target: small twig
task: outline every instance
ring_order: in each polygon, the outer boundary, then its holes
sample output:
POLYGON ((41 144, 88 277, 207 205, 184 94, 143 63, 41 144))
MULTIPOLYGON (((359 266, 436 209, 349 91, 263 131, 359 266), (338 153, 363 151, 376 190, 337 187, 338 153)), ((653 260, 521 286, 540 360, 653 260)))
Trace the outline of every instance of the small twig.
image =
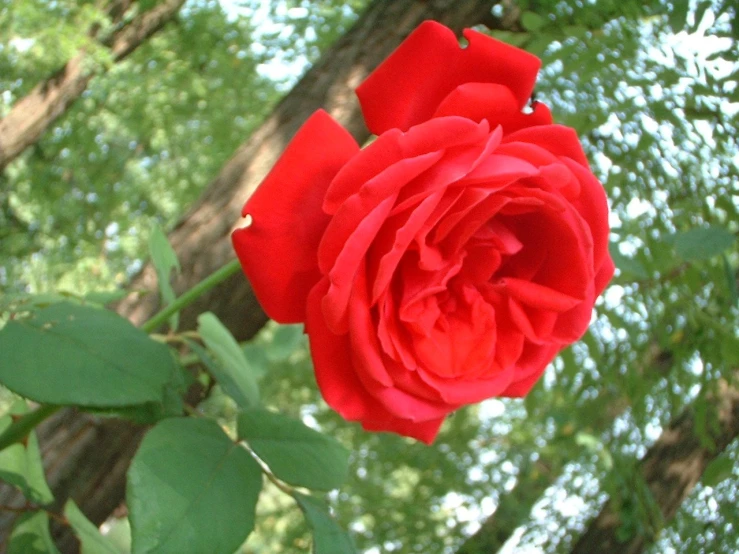
POLYGON ((199 410, 197 408, 185 403, 183 406, 184 410, 187 414, 191 416, 201 418, 206 417, 208 417, 199 410))
POLYGON ((51 518, 63 525, 68 526, 70 525, 66 517, 51 511, 43 507, 28 503, 23 506, 17 507, 5 505, 0 505, 0 513, 2 511, 21 514, 38 511, 43 511, 51 518))
POLYGON ((170 317, 191 304, 205 293, 224 281, 241 270, 240 264, 238 260, 233 260, 228 263, 200 282, 184 293, 142 325, 141 327, 145 332, 149 333, 154 331, 167 322, 170 317))
POLYGON ((630 280, 623 283, 625 285, 652 286, 658 284, 663 284, 681 276, 685 271, 691 267, 690 262, 684 262, 674 267, 669 271, 665 273, 661 273, 658 277, 639 280, 630 280))
POLYGON ((0 451, 16 443, 22 443, 34 428, 61 408, 61 406, 49 405, 43 405, 34 411, 21 415, 10 424, 0 436, 0 451))
POLYGON ((251 449, 247 443, 243 441, 239 441, 239 442, 255 460, 260 466, 263 472, 270 481, 281 491, 291 496, 294 496, 294 489, 282 481, 274 475, 264 461, 251 449))

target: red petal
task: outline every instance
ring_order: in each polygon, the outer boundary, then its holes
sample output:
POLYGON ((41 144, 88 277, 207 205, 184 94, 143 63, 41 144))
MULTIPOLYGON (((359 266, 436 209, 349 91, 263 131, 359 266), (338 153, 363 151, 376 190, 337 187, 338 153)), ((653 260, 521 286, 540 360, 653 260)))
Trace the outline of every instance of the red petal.
POLYGON ((423 442, 428 445, 432 444, 435 439, 444 420, 444 418, 426 421, 416 422, 396 418, 390 414, 378 412, 372 415, 362 422, 362 426, 365 430, 372 431, 387 431, 414 438, 423 442))
POLYGON ((488 377, 468 380, 459 378, 447 379, 426 371, 418 371, 419 375, 424 381, 439 391, 444 401, 453 404, 460 404, 465 405, 479 402, 486 399, 501 395, 508 387, 515 373, 509 368, 488 377))
POLYGON ((368 395, 362 386, 353 369, 351 355, 351 347, 348 335, 337 335, 331 332, 324 321, 321 304, 328 289, 328 279, 322 279, 311 291, 308 299, 306 313, 306 332, 309 336, 310 346, 317 383, 326 402, 347 420, 354 421, 363 418, 371 409, 368 395))
POLYGON ((582 302, 582 298, 576 298, 555 289, 533 282, 512 277, 507 277, 499 281, 505 286, 505 290, 514 298, 523 304, 535 308, 557 312, 564 312, 573 308, 582 302))
POLYGON ((577 200, 573 201, 574 206, 589 226, 593 239, 594 252, 593 254, 594 266, 596 270, 600 268, 608 256, 609 228, 609 213, 605 191, 602 185, 597 179, 593 173, 565 158, 563 162, 568 166, 580 183, 580 194, 577 200))
POLYGON ((615 271, 615 265, 609 253, 607 253, 602 265, 597 272, 595 278, 595 295, 600 295, 609 283, 615 271))
POLYGON ((540 126, 524 128, 509 135, 504 138, 504 143, 517 142, 526 142, 540 146, 555 155, 569 157, 585 167, 590 167, 579 139, 575 130, 566 126, 558 125, 542 125, 540 126))
POLYGON ((327 403, 348 421, 360 421, 365 429, 373 431, 388 431, 415 438, 429 444, 433 441, 444 418, 425 421, 413 421, 399 418, 391 413, 366 390, 357 376, 353 367, 352 350, 348 334, 336 335, 329 330, 324 321, 321 304, 328 287, 328 279, 323 279, 311 290, 307 304, 306 331, 309 337, 317 382, 323 396, 327 403))
POLYGON ((356 89, 368 128, 377 135, 393 128, 405 130, 431 118, 445 97, 461 85, 467 83, 496 83, 510 88, 521 109, 527 103, 533 89, 540 63, 538 58, 521 50, 469 29, 463 33, 470 45, 461 49, 457 38, 451 30, 436 22, 428 21, 421 25, 356 89))
MULTIPOLYGON (((409 213, 407 219, 392 235, 392 240, 380 251, 381 258, 378 264, 373 284, 372 300, 373 305, 387 289, 396 271, 399 261, 406 253, 410 244, 416 236, 421 227, 425 224, 433 210, 437 207, 442 197, 442 192, 437 192, 428 197, 409 213)), ((376 250, 381 247, 378 243, 376 250)))
POLYGON ((413 163, 407 161, 415 158, 430 159, 429 156, 434 155, 439 159, 451 149, 458 147, 471 146, 473 151, 473 159, 462 156, 469 165, 465 165, 462 174, 445 177, 447 181, 456 179, 465 174, 488 139, 489 127, 487 123, 476 123, 461 116, 435 119, 404 133, 392 130, 380 136, 356 156, 339 172, 327 191, 323 210, 330 214, 337 213, 341 205, 354 195, 360 193, 365 184, 385 173, 394 171, 393 166, 398 164, 413 163))
POLYGON ((353 138, 324 111, 318 111, 309 118, 292 140, 275 166, 244 206, 241 214, 252 216, 252 225, 236 230, 231 236, 238 257, 260 303, 271 318, 283 323, 304 322, 307 295, 320 278, 317 259, 318 244, 330 218, 321 209, 324 196, 330 182, 339 170, 359 149, 353 138))
POLYGON ((551 113, 544 103, 537 103, 531 113, 523 113, 517 99, 507 86, 491 83, 467 83, 461 85, 452 91, 441 103, 435 112, 434 117, 453 116, 462 116, 477 121, 487 120, 493 129, 501 125, 505 133, 511 133, 522 128, 539 125, 552 124, 552 118, 551 113))
MULTIPOLYGON (((347 318, 349 302, 355 287, 355 280, 359 270, 364 271, 366 253, 380 228, 386 219, 396 197, 392 196, 386 199, 363 219, 353 231, 345 240, 343 247, 336 256, 333 267, 327 272, 330 283, 330 288, 322 303, 325 317, 330 328, 335 332, 348 332, 348 322, 347 318)), ((321 243, 320 253, 322 262, 324 250, 332 247, 332 241, 336 238, 336 234, 327 232, 321 243)), ((336 222, 338 218, 334 218, 331 223, 336 222)))
POLYGON ((501 396, 512 397, 522 397, 529 393, 529 392, 540 378, 546 369, 548 365, 562 347, 562 345, 554 344, 542 345, 540 346, 529 343, 525 346, 523 355, 517 364, 516 368, 517 376, 515 381, 505 389, 501 396))

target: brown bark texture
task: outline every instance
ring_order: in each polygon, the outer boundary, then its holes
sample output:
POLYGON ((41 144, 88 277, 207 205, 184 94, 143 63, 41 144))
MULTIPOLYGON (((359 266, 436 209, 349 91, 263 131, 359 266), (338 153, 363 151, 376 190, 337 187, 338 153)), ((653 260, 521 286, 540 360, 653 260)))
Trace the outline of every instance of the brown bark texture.
MULTIPOLYGON (((278 158, 287 143, 306 119, 317 109, 324 108, 350 131, 360 144, 369 137, 353 89, 423 20, 434 19, 459 32, 488 18, 495 0, 375 0, 346 34, 335 43, 284 98, 265 121, 236 152, 169 236, 182 265, 181 277, 173 284, 178 293, 190 288, 234 257, 229 234, 239 223, 241 207, 278 158)), ((50 485, 55 495, 57 508, 72 497, 90 520, 97 524, 105 520, 123 500, 126 471, 146 428, 124 421, 100 418, 66 408, 39 427, 39 438, 50 485)), ((213 311, 240 341, 252 336, 266 323, 266 317, 257 303, 245 278, 237 274, 181 313, 180 328, 195 328, 197 314, 213 311)), ((160 309, 159 297, 153 294, 131 295, 117 306, 118 312, 137 324, 144 322, 160 309)), ((131 290, 157 290, 154 269, 148 265, 132 283, 131 290)), ((56 526, 54 536, 62 552, 76 552, 78 545, 69 529, 56 526)), ((19 506, 25 501, 9 486, 0 485, 0 505, 19 506)), ((7 539, 17 514, 0 512, 0 549, 7 539)))
MULTIPOLYGON (((694 410, 688 409, 670 423, 639 464, 639 472, 650 491, 661 514, 663 525, 673 517, 684 500, 698 482, 708 464, 730 444, 739 434, 739 390, 724 381, 719 384, 718 391, 708 400, 714 413, 709 414, 709 419, 715 417, 714 425, 706 425, 709 441, 702 440, 696 430, 696 419, 694 410)), ((622 524, 621 513, 617 505, 610 500, 591 523, 573 548, 572 554, 639 554, 656 538, 656 533, 650 532, 634 535, 625 540, 619 540, 618 532, 622 524)))
MULTIPOLYGON (((87 87, 90 81, 102 68, 92 65, 85 52, 80 52, 55 74, 32 89, 30 93, 15 103, 10 111, 0 122, 0 172, 27 148, 37 142, 46 129, 56 121, 81 95, 87 87)), ((114 61, 118 62, 126 57, 173 18, 182 6, 185 0, 166 0, 151 10, 142 13, 102 42, 109 46, 114 61)), ((132 2, 114 2, 109 8, 109 14, 114 21, 120 18, 121 14, 132 2)))

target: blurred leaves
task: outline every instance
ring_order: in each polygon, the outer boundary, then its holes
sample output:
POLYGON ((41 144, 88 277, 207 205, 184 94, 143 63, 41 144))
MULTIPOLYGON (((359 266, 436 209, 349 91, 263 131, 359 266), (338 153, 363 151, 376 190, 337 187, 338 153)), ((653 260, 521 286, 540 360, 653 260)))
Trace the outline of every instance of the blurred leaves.
POLYGON ((677 234, 674 238, 674 243, 677 254, 684 259, 688 261, 703 260, 709 259, 722 253, 729 249, 737 241, 732 233, 723 228, 717 227, 710 227, 703 229, 695 229, 677 234))
POLYGON ((49 528, 49 518, 47 513, 41 510, 33 512, 29 512, 20 516, 13 529, 7 549, 7 554, 59 554, 59 551, 52 540, 49 528))

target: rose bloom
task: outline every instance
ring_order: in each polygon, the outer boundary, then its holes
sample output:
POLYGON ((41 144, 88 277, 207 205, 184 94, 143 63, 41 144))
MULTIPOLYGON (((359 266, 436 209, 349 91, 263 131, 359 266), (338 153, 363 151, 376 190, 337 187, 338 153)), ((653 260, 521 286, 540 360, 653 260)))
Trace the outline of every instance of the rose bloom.
POLYGON ((326 401, 344 417, 374 431, 389 431, 432 443, 445 417, 459 407, 495 396, 519 397, 528 393, 557 353, 586 332, 595 301, 615 271, 608 250, 608 208, 603 188, 591 171, 574 129, 554 124, 548 107, 537 102, 527 109, 540 63, 537 57, 469 29, 463 34, 470 44, 462 49, 452 31, 436 22, 425 22, 356 90, 368 128, 378 137, 364 149, 324 111, 317 111, 301 128, 271 172, 243 208, 253 223, 233 233, 234 247, 257 297, 269 316, 282 323, 305 322, 318 384, 326 401))

